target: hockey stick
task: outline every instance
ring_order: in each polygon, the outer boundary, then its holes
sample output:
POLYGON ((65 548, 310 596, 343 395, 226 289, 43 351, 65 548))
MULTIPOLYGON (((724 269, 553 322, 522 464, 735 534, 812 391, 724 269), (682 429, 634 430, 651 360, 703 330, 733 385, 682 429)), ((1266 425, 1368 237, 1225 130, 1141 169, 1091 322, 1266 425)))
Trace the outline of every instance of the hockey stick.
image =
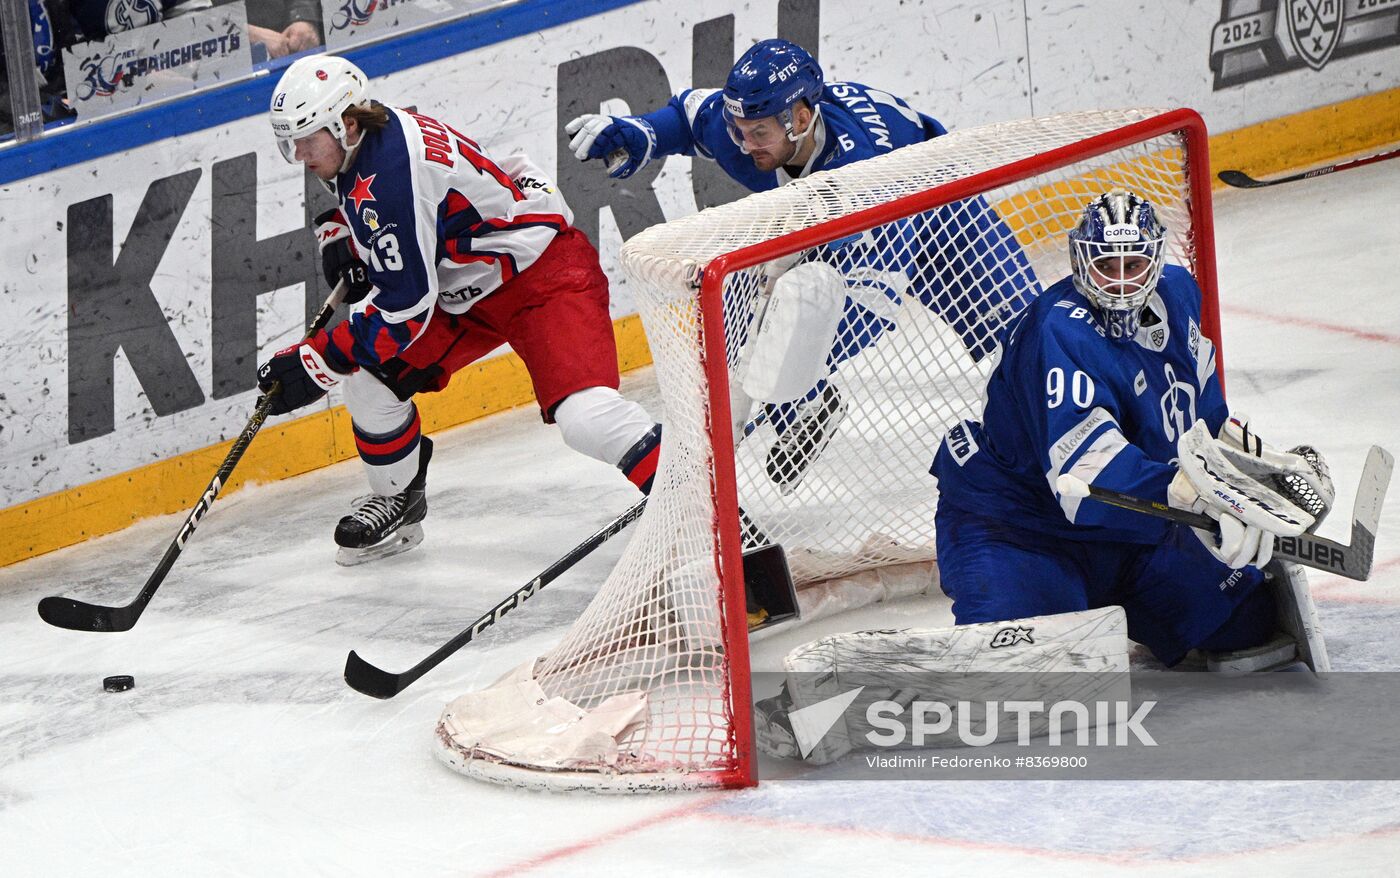
MULTIPOLYGON (((608 540, 641 516, 648 501, 644 498, 571 550, 529 582, 509 595, 442 646, 407 670, 399 673, 388 672, 366 661, 353 650, 348 654, 343 676, 348 686, 363 694, 380 699, 392 698, 470 642, 479 634, 551 583, 608 540)), ((744 435, 750 434, 758 424, 750 420, 744 435)))
MULTIPOLYGON (((1378 528, 1381 508, 1393 468, 1393 456, 1378 446, 1373 446, 1368 454, 1353 507, 1351 541, 1345 545, 1308 533, 1295 537, 1276 536, 1273 557, 1361 581, 1369 579, 1373 562, 1375 538, 1378 528)), ((1090 497, 1113 506, 1143 513, 1212 532, 1218 532, 1218 524, 1207 515, 1177 509, 1158 502, 1091 485, 1068 473, 1057 478, 1056 487, 1063 496, 1090 497)))
MULTIPOLYGON (((73 630, 111 632, 127 631, 133 627, 181 553, 186 542, 209 509, 266 419, 273 399, 281 390, 280 384, 275 383, 257 404, 253 414, 235 441, 213 478, 200 497, 136 598, 126 606, 103 606, 57 596, 44 597, 38 604, 38 613, 44 621, 57 627, 73 630)), ((344 296, 347 285, 342 281, 335 287, 303 338, 308 339, 326 326, 344 296)))
POLYGON ((648 501, 644 498, 555 562, 533 579, 511 594, 434 652, 404 672, 398 673, 387 672, 365 661, 353 649, 348 655, 344 672, 345 681, 352 688, 366 695, 381 699, 392 698, 528 599, 532 597, 641 515, 648 501))
MULTIPOLYGON (((642 515, 647 501, 643 499, 574 548, 529 582, 509 595, 450 640, 406 671, 395 673, 386 671, 364 660, 353 649, 348 655, 343 675, 347 685, 363 694, 380 699, 392 698, 473 640, 482 631, 488 628, 570 569, 581 560, 642 515)), ((761 410, 754 418, 748 421, 740 432, 740 441, 751 434, 767 417, 761 410)), ((625 151, 617 150, 609 158, 625 155, 625 151)), ((771 279, 767 286, 771 289, 771 279)))
POLYGON ((1225 170, 1218 174, 1219 179, 1228 185, 1238 188, 1261 188, 1325 175, 1338 171, 1346 170, 1393 158, 1400 157, 1400 148, 1359 159, 1354 159, 1272 180, 1262 180, 1256 179, 1238 170, 1225 170))

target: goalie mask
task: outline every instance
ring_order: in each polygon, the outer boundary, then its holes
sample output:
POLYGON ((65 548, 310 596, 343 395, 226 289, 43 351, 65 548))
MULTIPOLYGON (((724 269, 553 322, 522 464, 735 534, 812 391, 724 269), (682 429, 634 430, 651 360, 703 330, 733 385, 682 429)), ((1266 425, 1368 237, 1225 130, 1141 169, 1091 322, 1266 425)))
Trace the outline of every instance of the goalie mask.
POLYGON ((793 131, 793 109, 798 100, 806 100, 816 117, 819 113, 818 101, 824 90, 824 75, 816 60, 802 47, 782 39, 769 39, 758 42, 741 56, 729 74, 723 90, 723 115, 729 135, 746 155, 751 148, 767 149, 785 139, 798 144, 813 130, 811 125, 800 134, 793 131), (744 133, 734 119, 756 120, 770 117, 777 121, 770 131, 752 128, 744 133))
POLYGON ((1137 195, 1122 189, 1113 189, 1088 204, 1078 225, 1069 234, 1074 287, 1100 311, 1108 336, 1114 339, 1131 339, 1139 328, 1142 309, 1156 286, 1164 267, 1166 231, 1152 205, 1137 195))
POLYGON ((347 134, 342 115, 349 107, 369 104, 368 82, 364 73, 350 61, 334 56, 319 55, 298 60, 287 69, 275 89, 270 108, 270 122, 281 153, 289 163, 297 163, 295 155, 296 141, 324 128, 330 132, 347 152, 347 161, 352 146, 346 142, 347 134))

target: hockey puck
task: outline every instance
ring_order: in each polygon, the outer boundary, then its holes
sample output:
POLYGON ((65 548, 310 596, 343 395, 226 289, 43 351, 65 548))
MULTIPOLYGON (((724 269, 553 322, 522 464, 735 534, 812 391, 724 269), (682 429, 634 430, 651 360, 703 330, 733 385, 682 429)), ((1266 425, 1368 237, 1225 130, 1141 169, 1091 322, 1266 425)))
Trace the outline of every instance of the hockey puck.
POLYGON ((108 692, 122 692, 134 688, 134 678, 129 675, 115 675, 104 678, 103 683, 103 688, 108 692))

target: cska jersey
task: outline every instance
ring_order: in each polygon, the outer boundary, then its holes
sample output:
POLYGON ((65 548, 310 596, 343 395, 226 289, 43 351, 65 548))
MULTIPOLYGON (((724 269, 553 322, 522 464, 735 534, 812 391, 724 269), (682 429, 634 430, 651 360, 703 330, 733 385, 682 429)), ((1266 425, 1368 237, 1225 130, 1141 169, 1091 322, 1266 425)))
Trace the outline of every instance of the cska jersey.
POLYGON ((1086 482, 1163 503, 1176 470, 1176 439, 1201 418, 1216 435, 1228 416, 1218 378, 1213 343, 1199 331, 1201 291, 1186 269, 1168 264, 1145 309, 1141 328, 1131 341, 1115 342, 1106 338, 1095 309, 1067 278, 1047 289, 1009 328, 1000 359, 987 385, 982 422, 964 421, 949 430, 930 469, 939 482, 940 502, 1024 530, 1072 539, 1154 544, 1165 537, 1169 522, 1095 501, 1061 496, 1054 487, 1060 474, 1071 473, 1086 482))
POLYGON ((479 145, 450 126, 424 115, 388 107, 390 114, 387 128, 365 135, 349 168, 334 179, 332 187, 348 220, 358 256, 367 264, 372 293, 331 335, 326 356, 331 367, 346 373, 356 364, 376 365, 397 355, 415 339, 432 315, 434 303, 447 313, 459 314, 529 267, 572 220, 572 213, 552 181, 522 154, 495 160, 485 154, 479 145))
MULTIPOLYGON (((906 296, 911 296, 955 330, 974 361, 980 360, 1000 342, 1000 328, 1029 303, 1040 289, 1034 273, 1009 228, 984 199, 978 196, 826 245, 803 258, 830 262, 847 278, 852 301, 879 322, 875 331, 859 331, 838 342, 844 352, 836 360, 856 353, 892 324, 893 316, 906 296)), ((816 149, 798 177, 847 165, 947 134, 943 124, 912 109, 902 99, 855 82, 829 82, 819 102, 820 112, 811 127, 816 149)), ((752 191, 770 190, 795 179, 785 168, 763 173, 732 139, 723 116, 723 91, 716 89, 691 89, 673 97, 666 106, 644 117, 655 129, 657 154, 701 155, 717 162, 728 175, 752 191)), ((849 321, 853 327, 871 321, 868 316, 849 321)))

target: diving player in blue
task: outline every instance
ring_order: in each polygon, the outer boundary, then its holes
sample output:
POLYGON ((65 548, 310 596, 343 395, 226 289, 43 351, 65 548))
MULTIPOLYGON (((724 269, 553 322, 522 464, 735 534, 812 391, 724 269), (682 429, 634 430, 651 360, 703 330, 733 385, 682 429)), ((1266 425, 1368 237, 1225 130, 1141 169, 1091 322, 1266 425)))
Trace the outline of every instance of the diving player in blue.
MULTIPOLYGON (((826 82, 822 70, 806 49, 784 40, 770 39, 755 44, 736 62, 723 89, 688 89, 673 97, 664 107, 640 116, 580 115, 565 126, 577 158, 605 160, 611 177, 627 178, 661 155, 684 154, 714 160, 732 178, 754 192, 772 189, 816 172, 838 168, 944 135, 944 126, 891 94, 854 82, 826 82)), ((1033 272, 1008 227, 980 196, 807 251, 801 261, 826 263, 843 278, 850 292, 827 363, 828 373, 878 339, 894 322, 887 316, 907 293, 955 329, 973 360, 979 360, 996 347, 1000 327, 1039 292, 1033 272), (945 246, 954 239, 973 241, 972 246, 945 246), (931 253, 945 254, 935 261, 924 256, 931 253)), ((837 387, 824 379, 795 401, 770 401, 764 411, 779 437, 766 460, 769 477, 785 491, 794 488, 833 435, 845 410, 837 387)))
MULTIPOLYGON (((1296 654, 1325 665, 1325 647, 1277 638, 1280 619, 1296 615, 1291 597, 1301 589, 1305 615, 1312 610, 1301 570, 1283 564, 1269 570, 1292 589, 1262 588, 1275 534, 1312 525, 1313 517, 1242 474, 1222 493, 1195 466, 1199 452, 1208 472, 1225 472, 1224 457, 1238 456, 1253 437, 1229 416, 1216 371, 1215 346, 1200 330, 1201 290, 1185 268, 1165 264, 1165 231, 1150 203, 1120 188, 1091 201, 1070 237, 1073 274, 1047 289, 1009 328, 1000 361, 989 379, 982 422, 966 421, 949 430, 931 466, 940 489, 935 525, 940 578, 959 624, 1024 618, 1120 605, 1126 610, 1130 636, 1170 667, 1195 648, 1238 655, 1269 653, 1249 669, 1288 663, 1296 654), (1208 514, 1220 523, 1220 537, 1060 491, 1065 474, 1089 484, 1208 514)), ((1330 503, 1331 489, 1324 471, 1317 482, 1330 503)))

